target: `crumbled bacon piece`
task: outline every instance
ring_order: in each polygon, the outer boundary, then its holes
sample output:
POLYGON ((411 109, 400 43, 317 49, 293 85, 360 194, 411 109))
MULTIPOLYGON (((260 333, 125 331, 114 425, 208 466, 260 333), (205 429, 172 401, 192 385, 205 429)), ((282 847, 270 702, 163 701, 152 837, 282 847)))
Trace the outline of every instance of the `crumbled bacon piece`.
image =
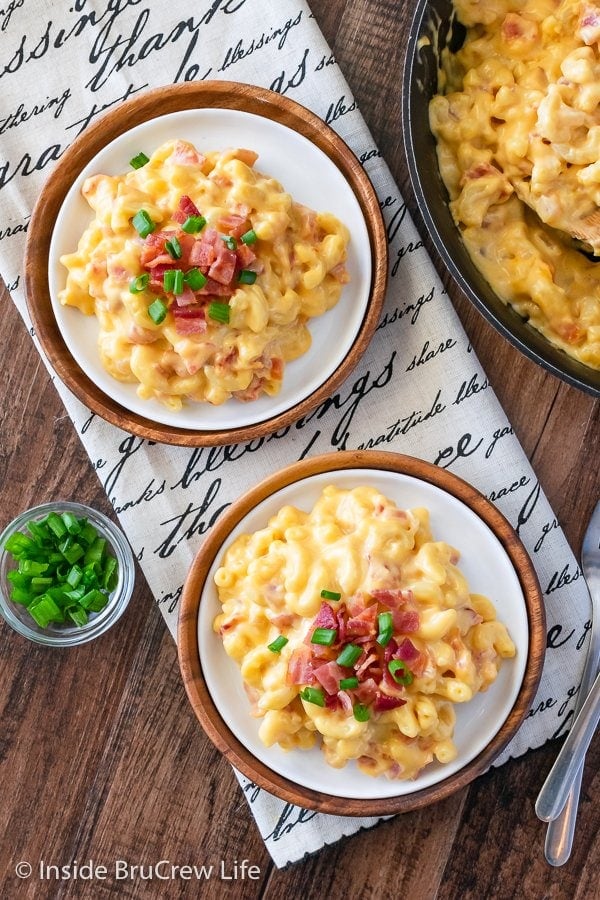
POLYGON ((237 239, 241 237, 248 229, 247 218, 240 215, 231 214, 227 214, 220 217, 217 222, 217 227, 220 231, 225 232, 237 239))
POLYGON ((217 257, 208 270, 209 277, 223 285, 230 285, 236 269, 237 261, 237 256, 234 250, 227 249, 222 241, 222 248, 218 248, 217 253, 217 257))
POLYGON ((360 678, 373 663, 378 662, 378 656, 376 652, 367 653, 365 658, 362 662, 358 662, 355 667, 356 676, 360 678))
POLYGON ((243 243, 237 246, 236 253, 238 262, 241 267, 246 269, 256 261, 256 255, 252 249, 247 245, 243 243))
POLYGON ((314 675, 317 680, 329 694, 336 694, 339 690, 339 681, 346 676, 345 672, 335 661, 331 661, 315 668, 314 675))
POLYGON ((176 304, 180 307, 184 307, 189 306, 196 303, 197 299, 195 294, 193 290, 185 283, 183 290, 181 294, 175 295, 176 304))
POLYGON ((405 638, 394 653, 394 657, 402 660, 408 663, 414 661, 420 655, 420 651, 415 646, 409 638, 405 638))
POLYGON ((177 333, 185 335, 203 333, 207 330, 207 324, 205 316, 204 309, 188 307, 181 307, 173 306, 172 310, 175 321, 175 326, 177 333))
POLYGON ((336 617, 332 608, 327 602, 322 602, 321 606, 317 615, 312 624, 312 631, 316 628, 330 628, 335 629, 337 625, 336 617))
POLYGON ((348 611, 348 615, 351 617, 356 617, 366 608, 366 600, 364 596, 359 593, 347 599, 345 604, 348 611))
POLYGON ((584 6, 579 23, 579 35, 585 44, 589 46, 600 41, 600 8, 594 5, 591 4, 584 6))
POLYGON ((151 290, 163 292, 164 290, 164 273, 175 268, 173 261, 169 264, 160 264, 153 267, 150 271, 150 276, 149 287, 151 290))
POLYGON ((314 668, 312 660, 311 648, 305 645, 301 645, 293 650, 288 663, 287 680, 289 684, 304 685, 309 684, 314 681, 314 668))
POLYGON ((350 696, 346 691, 340 690, 337 695, 339 701, 342 708, 348 717, 350 715, 353 713, 353 707, 352 700, 350 696))
POLYGON ((391 590, 374 590, 370 593, 376 601, 386 606, 390 609, 398 609, 413 599, 413 595, 412 591, 399 589, 391 590))
POLYGON ((140 257, 140 262, 143 267, 149 269, 165 264, 172 265, 175 261, 165 248, 166 242, 172 239, 177 233, 173 231, 158 231, 150 234, 145 238, 140 257))
POLYGON ((174 148, 167 160, 177 165, 188 166, 196 166, 201 167, 207 158, 202 154, 191 144, 185 141, 177 140, 174 148))
POLYGON ((378 693, 378 687, 377 682, 374 677, 370 677, 359 683, 358 688, 354 689, 354 696, 357 701, 367 705, 373 702, 378 693))
POLYGON ((497 176, 502 174, 499 169, 487 162, 482 162, 472 166, 466 171, 464 173, 461 179, 461 184, 463 184, 467 181, 474 180, 491 175, 497 176))
POLYGON ((357 615, 349 618, 346 624, 346 628, 347 634, 351 636, 360 635, 372 635, 376 634, 376 630, 377 604, 372 604, 357 615))
POLYGON ((418 612, 412 610, 406 611, 400 611, 392 610, 392 614, 394 630, 402 634, 411 633, 419 630, 420 624, 420 617, 418 612))
POLYGON ((178 209, 174 212, 173 217, 174 221, 183 224, 190 216, 200 216, 200 212, 198 208, 188 195, 183 195, 181 196, 178 209))
POLYGON ((211 228, 206 228, 202 233, 200 238, 195 240, 189 256, 189 261, 191 266, 196 266, 206 271, 217 258, 216 241, 220 240, 215 229, 211 228))
POLYGON ((528 45, 533 43, 539 38, 539 28, 536 22, 517 13, 508 12, 501 26, 501 33, 503 40, 508 43, 512 43, 516 42, 528 45))
POLYGON ((222 284, 210 277, 207 277, 207 281, 205 285, 195 293, 203 297, 207 296, 228 297, 232 295, 232 286, 228 284, 222 284))
POLYGON ((584 339, 587 333, 585 329, 573 322, 562 322, 554 327, 555 332, 567 343, 574 345, 581 343, 584 339))
POLYGON ((270 374, 271 378, 281 380, 283 376, 284 366, 284 360, 280 357, 272 357, 270 361, 270 374))
POLYGON ((377 712, 381 712, 401 707, 406 704, 406 700, 399 697, 392 697, 384 694, 378 693, 374 702, 374 707, 377 712))

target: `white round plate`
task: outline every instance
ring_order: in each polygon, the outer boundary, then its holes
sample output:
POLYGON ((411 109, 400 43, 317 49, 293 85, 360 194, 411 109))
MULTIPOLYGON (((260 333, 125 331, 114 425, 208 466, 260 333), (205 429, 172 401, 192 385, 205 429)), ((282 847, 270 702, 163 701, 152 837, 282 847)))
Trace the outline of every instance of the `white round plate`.
POLYGON ((371 469, 347 469, 323 473, 296 482, 276 492, 259 504, 240 521, 220 549, 208 574, 200 602, 198 621, 199 654, 203 673, 211 696, 224 721, 235 736, 256 758, 283 777, 313 790, 338 797, 370 800, 407 795, 440 782, 458 771, 482 752, 507 718, 515 702, 525 673, 529 643, 528 617, 520 582, 506 551, 489 527, 465 504, 436 486, 407 475, 371 469), (432 763, 412 782, 365 775, 352 760, 341 770, 327 765, 320 749, 284 751, 277 746, 266 748, 258 738, 259 721, 251 716, 238 665, 225 653, 220 636, 213 631, 212 622, 221 609, 214 583, 214 575, 225 549, 237 536, 265 527, 269 519, 286 503, 309 512, 328 483, 344 490, 363 485, 375 487, 402 508, 424 506, 429 510, 433 539, 447 541, 460 552, 459 567, 467 578, 471 592, 484 594, 494 603, 499 620, 506 624, 517 649, 515 659, 503 661, 498 677, 486 692, 478 694, 467 704, 455 704, 456 720, 454 739, 458 752, 456 759, 448 764, 432 763))
POLYGON ((193 430, 219 430, 253 425, 284 412, 311 394, 335 371, 351 349, 364 317, 370 294, 372 265, 368 231, 359 203, 346 179, 326 154, 305 137, 278 122, 239 110, 207 108, 175 112, 153 119, 126 132, 107 145, 82 171, 66 195, 55 224, 50 247, 48 273, 52 305, 63 339, 78 365, 101 390, 125 408, 157 423, 193 430), (181 411, 173 412, 155 400, 141 400, 136 393, 137 384, 126 384, 113 379, 102 367, 97 349, 98 325, 95 316, 85 316, 75 308, 61 306, 57 294, 65 286, 67 271, 58 261, 61 255, 75 251, 82 233, 93 218, 93 212, 80 193, 83 181, 92 174, 118 175, 129 170, 129 160, 143 150, 148 156, 163 143, 176 138, 190 141, 202 152, 225 149, 234 146, 252 149, 259 154, 256 169, 277 179, 293 199, 319 212, 331 212, 349 228, 351 236, 347 265, 351 281, 343 287, 341 298, 334 308, 309 322, 313 343, 305 355, 286 365, 282 389, 276 397, 263 397, 248 403, 231 400, 220 406, 188 402, 181 411))

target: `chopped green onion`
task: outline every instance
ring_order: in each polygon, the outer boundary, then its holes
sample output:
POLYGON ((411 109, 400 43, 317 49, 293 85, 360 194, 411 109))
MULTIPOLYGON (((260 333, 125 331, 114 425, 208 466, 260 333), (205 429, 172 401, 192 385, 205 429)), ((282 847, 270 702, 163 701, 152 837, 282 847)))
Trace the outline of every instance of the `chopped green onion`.
POLYGON ((19 561, 18 572, 23 575, 27 575, 32 577, 42 575, 48 570, 49 566, 48 564, 29 559, 23 559, 19 561))
POLYGON ((40 628, 46 628, 51 622, 62 623, 69 619, 77 625, 87 624, 89 612, 98 612, 104 608, 118 579, 117 560, 108 552, 106 540, 85 517, 78 517, 67 510, 59 514, 51 512, 44 519, 27 523, 26 527, 32 537, 17 531, 5 541, 4 547, 18 566, 6 572, 11 601, 26 607, 32 618, 40 628))
POLYGON ((365 722, 369 720, 370 716, 370 712, 368 707, 363 704, 358 703, 354 705, 353 710, 354 718, 359 722, 365 722))
POLYGON ((249 285, 254 284, 257 278, 257 273, 250 270, 246 270, 242 269, 239 273, 238 279, 239 283, 249 285))
POLYGON ((111 591, 116 587, 117 579, 117 560, 113 557, 108 557, 105 562, 104 567, 104 571, 102 572, 101 587, 106 591, 111 591))
POLYGON ((46 526, 33 520, 28 522, 26 526, 29 532, 38 543, 43 543, 52 540, 52 535, 46 526))
POLYGON ((337 630, 328 628, 316 628, 313 633, 311 639, 311 643, 324 646, 330 646, 335 642, 337 635, 337 630))
POLYGON ((163 284, 165 292, 171 292, 177 295, 183 293, 184 281, 183 271, 179 269, 171 269, 166 271, 165 272, 163 278, 163 284))
POLYGON ((300 697, 307 702, 323 707, 325 706, 325 699, 323 691, 320 688, 306 687, 300 692, 300 697))
POLYGON ((391 659, 388 664, 388 668, 394 680, 399 684, 406 685, 410 685, 413 680, 413 674, 402 660, 396 659, 391 659))
POLYGON ((83 570, 78 565, 74 564, 69 571, 65 579, 66 583, 70 585, 70 587, 75 588, 77 587, 83 576, 83 570))
POLYGON ((358 679, 355 675, 351 677, 345 678, 340 680, 339 685, 340 689, 343 690, 354 689, 358 687, 359 683, 358 679))
POLYGON ((208 316, 214 320, 226 324, 230 322, 230 308, 227 303, 217 302, 212 302, 208 308, 208 316))
POLYGON ((199 290, 207 284, 207 277, 197 268, 191 268, 184 276, 184 282, 194 291, 199 290))
POLYGON ((35 541, 20 532, 16 532, 7 539, 5 543, 5 549, 17 559, 22 557, 27 553, 35 552, 37 546, 35 541))
POLYGON ((79 606, 75 606, 67 608, 66 611, 67 615, 71 618, 75 625, 81 627, 88 623, 88 614, 86 610, 79 606))
POLYGON ((136 170, 141 168, 149 162, 149 157, 145 153, 141 152, 130 160, 130 165, 136 170))
POLYGON ((52 586, 53 581, 52 577, 42 576, 33 576, 30 581, 30 585, 32 592, 37 594, 42 593, 48 588, 52 586))
POLYGON ((269 650, 274 653, 280 653, 283 648, 288 642, 288 638, 280 634, 277 638, 268 645, 269 650))
POLYGON ((96 530, 92 524, 88 522, 84 519, 81 519, 81 523, 86 523, 82 525, 82 529, 80 533, 80 541, 86 545, 92 544, 97 536, 96 530))
POLYGON ((149 282, 149 273, 145 273, 138 276, 130 282, 129 287, 130 293, 135 294, 143 292, 146 288, 149 282))
POLYGON ((169 255, 174 259, 180 259, 182 255, 182 250, 181 245, 179 241, 175 235, 172 239, 165 242, 165 248, 169 255))
POLYGON ((393 618, 391 612, 383 612, 378 615, 378 635, 376 640, 379 645, 383 647, 387 646, 393 635, 393 618))
POLYGON ((50 622, 60 622, 64 621, 64 615, 51 596, 50 597, 46 592, 29 604, 27 608, 33 619, 40 628, 46 628, 50 622))
POLYGON ((221 237, 226 246, 230 250, 235 250, 237 247, 237 242, 235 238, 229 235, 221 235, 221 237))
POLYGON ((79 601, 80 605, 85 609, 91 611, 100 611, 106 604, 106 596, 99 590, 94 588, 85 594, 79 601))
POLYGON ((66 526, 62 520, 57 514, 52 512, 48 516, 46 520, 47 525, 58 538, 63 537, 67 532, 66 526))
POLYGON ((22 588, 27 587, 29 583, 29 578, 32 576, 28 576, 22 573, 17 570, 11 570, 7 572, 7 579, 15 586, 22 588))
POLYGON ((59 550, 67 561, 72 564, 76 562, 86 553, 78 542, 74 542, 71 537, 60 545, 59 550))
POLYGON ((184 232, 191 234, 197 233, 203 229, 206 224, 206 219, 202 216, 196 216, 194 215, 187 218, 181 227, 184 232))
POLYGON ((341 598, 341 593, 327 590, 323 589, 320 594, 321 598, 328 599, 334 601, 339 601, 341 598))
POLYGON ((168 309, 167 305, 162 300, 157 298, 148 308, 148 315, 154 323, 158 325, 162 323, 167 315, 168 309))
POLYGON ((146 237, 156 229, 156 225, 146 211, 142 209, 138 211, 132 219, 132 224, 135 229, 142 238, 146 237))
POLYGON ((11 591, 11 599, 13 602, 27 606, 27 604, 31 602, 32 598, 30 592, 20 587, 14 586, 11 591))
POLYGON ((74 535, 78 535, 81 530, 81 526, 78 520, 72 513, 67 511, 63 512, 61 517, 67 529, 68 533, 74 535))
POLYGON ((340 666, 348 667, 352 667, 357 661, 364 651, 360 646, 352 644, 347 644, 337 658, 336 661, 340 666))
POLYGON ((85 552, 84 565, 85 563, 86 568, 91 564, 98 563, 102 560, 106 547, 106 539, 98 536, 93 543, 85 552))
POLYGON ((241 241, 245 244, 249 245, 254 243, 257 241, 257 237, 256 233, 252 228, 250 230, 244 233, 241 237, 241 241))

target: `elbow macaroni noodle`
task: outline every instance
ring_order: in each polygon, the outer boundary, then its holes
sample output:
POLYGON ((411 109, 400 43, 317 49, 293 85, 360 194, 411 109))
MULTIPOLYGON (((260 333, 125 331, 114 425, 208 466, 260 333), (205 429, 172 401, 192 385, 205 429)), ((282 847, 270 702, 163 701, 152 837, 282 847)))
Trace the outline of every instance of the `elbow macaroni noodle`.
POLYGON ((281 387, 284 364, 306 353, 311 342, 307 321, 326 312, 339 301, 343 284, 349 280, 345 267, 350 232, 331 213, 316 213, 294 201, 276 180, 253 169, 257 154, 240 148, 200 155, 192 145, 177 139, 158 148, 144 165, 120 176, 97 175, 85 180, 82 193, 96 215, 81 237, 77 251, 60 258, 68 271, 65 289, 59 295, 60 302, 99 319, 99 353, 105 369, 119 381, 139 383, 138 396, 157 399, 171 409, 180 409, 186 400, 220 404, 232 397, 250 401, 262 394, 275 395, 281 387), (194 243, 174 214, 183 198, 190 199, 206 221, 202 234, 231 236, 230 222, 243 223, 233 242, 238 266, 228 294, 224 278, 200 264, 201 273, 209 276, 207 288, 178 296, 164 290, 156 260, 144 263, 150 238, 140 236, 131 220, 143 209, 164 240, 177 235, 184 249, 183 260, 166 258, 167 268, 182 266, 194 243), (227 322, 211 319, 209 302, 228 303, 227 322), (163 321, 154 321, 148 309, 159 298, 169 307, 163 321), (253 284, 235 280, 245 260, 256 275, 253 284), (132 280, 141 274, 149 281, 138 292, 131 290, 132 280), (251 247, 240 243, 241 231, 255 232, 251 247))
POLYGON ((286 505, 261 530, 238 537, 226 550, 214 578, 222 610, 213 623, 228 655, 238 663, 252 706, 252 714, 260 718, 259 737, 266 746, 277 744, 286 750, 312 747, 319 738, 327 763, 340 768, 353 758, 364 773, 411 780, 434 759, 443 764, 455 758, 456 749, 452 739, 455 722, 454 704, 466 702, 494 682, 502 659, 515 656, 515 647, 488 598, 472 593, 457 564, 459 554, 445 542, 432 540, 427 509, 401 510, 376 489, 364 486, 344 491, 328 485, 310 512, 286 505), (335 637, 329 646, 312 643, 316 628, 323 628, 335 637), (349 665, 336 662, 346 647, 354 646, 360 655, 349 665), (385 616, 393 618, 393 636, 378 644, 385 616), (389 673, 395 663, 402 674, 399 682, 389 673), (354 677, 356 681, 340 686, 340 680, 354 677), (284 646, 270 648, 278 638, 284 646))
POLYGON ((441 77, 444 91, 430 102, 430 125, 437 140, 440 171, 450 196, 450 209, 473 261, 498 295, 558 347, 590 368, 600 369, 600 266, 579 250, 600 255, 600 7, 585 0, 532 0, 526 4, 512 0, 453 0, 457 18, 468 28, 464 45, 455 55, 444 51, 441 77))

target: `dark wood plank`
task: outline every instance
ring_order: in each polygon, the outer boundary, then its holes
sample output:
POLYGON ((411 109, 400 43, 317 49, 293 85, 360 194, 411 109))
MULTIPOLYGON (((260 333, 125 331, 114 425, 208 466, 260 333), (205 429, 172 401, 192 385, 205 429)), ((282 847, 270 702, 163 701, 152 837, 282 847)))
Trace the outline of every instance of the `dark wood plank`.
MULTIPOLYGON (((3 785, 0 812, 0 896, 5 897, 267 897, 347 897, 349 893, 376 900, 406 895, 418 899, 544 897, 584 900, 597 896, 597 870, 600 863, 600 825, 598 809, 600 742, 596 737, 590 753, 573 856, 565 867, 553 871, 543 860, 544 825, 535 818, 533 802, 558 749, 552 744, 485 775, 457 795, 431 808, 409 813, 335 845, 284 871, 275 871, 229 767, 197 727, 179 677, 175 648, 140 576, 133 600, 119 627, 91 645, 59 653, 27 644, 0 623, 0 776, 3 785), (141 865, 168 859, 176 864, 217 865, 245 858, 261 868, 259 880, 242 884, 212 881, 202 888, 192 881, 60 882, 19 881, 12 872, 20 858, 38 864, 41 858, 58 865, 91 858, 111 866, 117 858, 141 865)), ((501 339, 450 282, 432 250, 435 261, 474 346, 575 550, 598 493, 599 404, 541 371, 501 339)), ((110 507, 49 378, 9 297, 0 294, 3 322, 0 337, 4 401, 0 408, 0 496, 3 522, 33 502, 69 495, 90 503, 110 514, 110 507)), ((408 182, 401 137, 399 81, 408 24, 416 0, 401 5, 391 0, 314 0, 312 7, 420 228, 422 224, 408 182)))

